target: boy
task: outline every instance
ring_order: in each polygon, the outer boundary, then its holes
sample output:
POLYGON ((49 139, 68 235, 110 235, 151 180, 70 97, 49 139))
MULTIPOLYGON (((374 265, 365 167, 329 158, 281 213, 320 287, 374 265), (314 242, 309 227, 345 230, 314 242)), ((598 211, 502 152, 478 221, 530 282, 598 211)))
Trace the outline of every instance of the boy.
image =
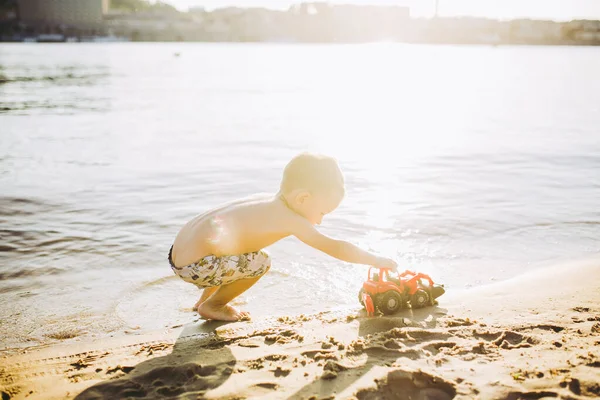
POLYGON ((293 158, 285 168, 279 191, 276 195, 251 197, 218 207, 194 218, 180 230, 169 252, 168 260, 176 275, 204 290, 194 307, 201 316, 207 319, 233 321, 250 318, 246 312, 236 310, 228 303, 256 283, 271 267, 271 257, 262 249, 292 234, 306 244, 343 261, 396 270, 397 264, 391 259, 378 256, 345 241, 333 239, 320 233, 314 226, 320 224, 324 216, 335 210, 343 199, 345 191, 343 174, 334 158, 304 153, 293 158))

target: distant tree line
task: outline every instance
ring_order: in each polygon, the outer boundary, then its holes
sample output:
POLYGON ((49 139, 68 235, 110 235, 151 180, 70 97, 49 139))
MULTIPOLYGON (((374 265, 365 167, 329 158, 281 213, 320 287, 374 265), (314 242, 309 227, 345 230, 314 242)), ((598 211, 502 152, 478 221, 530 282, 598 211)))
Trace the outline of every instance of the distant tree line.
MULTIPOLYGON (((158 1, 154 3, 151 3, 147 0, 109 0, 110 8, 113 9, 131 12, 145 11, 152 10, 157 11, 178 12, 175 7, 162 1, 158 1)), ((11 10, 17 8, 17 0, 0 0, 0 11, 11 10)))
POLYGON ((177 12, 177 10, 171 5, 161 1, 158 1, 154 3, 151 3, 147 0, 110 0, 110 7, 111 9, 127 11, 132 12, 147 11, 149 10, 158 11, 177 12))

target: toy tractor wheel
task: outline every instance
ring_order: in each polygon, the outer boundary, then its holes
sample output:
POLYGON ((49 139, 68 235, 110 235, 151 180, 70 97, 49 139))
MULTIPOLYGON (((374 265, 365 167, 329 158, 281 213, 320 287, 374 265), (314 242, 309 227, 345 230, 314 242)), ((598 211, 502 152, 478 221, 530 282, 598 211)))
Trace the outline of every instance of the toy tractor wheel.
POLYGON ((360 304, 364 307, 365 305, 363 299, 363 297, 364 293, 365 293, 363 288, 362 287, 359 291, 358 296, 358 300, 360 304))
POLYGON ((397 292, 393 290, 384 293, 379 300, 378 305, 380 310, 383 314, 388 315, 393 314, 397 312, 401 309, 404 302, 401 295, 397 292))
POLYGON ((421 308, 426 306, 429 305, 430 299, 429 295, 426 291, 422 289, 418 289, 411 297, 411 302, 412 308, 421 308))

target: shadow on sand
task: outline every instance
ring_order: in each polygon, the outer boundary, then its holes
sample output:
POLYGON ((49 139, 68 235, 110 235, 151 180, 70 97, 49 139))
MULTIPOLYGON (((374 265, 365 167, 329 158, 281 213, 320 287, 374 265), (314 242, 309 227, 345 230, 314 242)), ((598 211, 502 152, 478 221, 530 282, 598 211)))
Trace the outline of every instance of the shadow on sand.
MULTIPOLYGON (((140 363, 134 367, 116 367, 115 372, 123 371, 125 375, 95 385, 85 390, 74 398, 78 400, 101 399, 143 398, 168 398, 177 397, 183 394, 193 394, 195 398, 202 398, 206 391, 219 387, 229 378, 233 371, 237 362, 227 345, 227 340, 219 340, 218 336, 214 336, 216 329, 229 323, 223 322, 206 321, 199 324, 191 324, 184 329, 174 344, 172 352, 166 356, 156 357, 140 363), (211 335, 216 340, 210 340, 211 335)), ((152 344, 147 347, 152 351, 152 344)))
MULTIPOLYGON (((240 366, 229 345, 237 340, 220 337, 215 330, 228 323, 218 322, 204 322, 186 326, 177 339, 170 354, 146 360, 133 367, 117 367, 113 378, 88 388, 77 396, 76 400, 135 398, 204 398, 205 393, 221 387, 240 366)), ((270 392, 270 398, 309 399, 332 398, 343 391, 377 366, 393 366, 399 368, 394 372, 405 373, 402 369, 402 358, 415 360, 421 357, 423 350, 417 348, 414 338, 406 338, 406 330, 396 328, 417 327, 411 333, 424 335, 431 339, 435 339, 432 329, 437 327, 437 318, 448 311, 436 306, 413 311, 409 309, 390 317, 358 318, 359 325, 356 340, 359 346, 333 352, 334 358, 325 361, 324 372, 334 376, 330 379, 319 376, 289 396, 282 393, 270 392), (348 366, 343 363, 351 361, 353 351, 360 357, 366 354, 366 361, 359 366, 348 366)), ((454 397, 453 388, 441 387, 445 382, 425 384, 418 388, 413 387, 415 379, 430 380, 431 376, 417 376, 420 372, 410 372, 408 376, 398 375, 399 381, 385 390, 405 393, 409 397, 395 396, 389 398, 398 399, 421 398, 426 389, 429 396, 424 398, 447 400, 454 397)), ((361 389, 355 395, 360 399, 388 398, 383 390, 361 389)), ((152 349, 153 343, 147 343, 138 353, 152 349)), ((313 356, 320 353, 311 350, 313 356)), ((163 349, 169 345, 163 343, 163 349)), ((230 387, 224 392, 231 392, 230 387)))

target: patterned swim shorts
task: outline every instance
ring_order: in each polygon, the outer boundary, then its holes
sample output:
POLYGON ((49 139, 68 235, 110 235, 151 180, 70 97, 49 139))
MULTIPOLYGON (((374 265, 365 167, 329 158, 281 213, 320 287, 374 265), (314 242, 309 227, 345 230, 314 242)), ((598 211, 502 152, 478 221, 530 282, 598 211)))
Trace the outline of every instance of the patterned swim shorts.
POLYGON ((201 288, 214 287, 228 284, 238 280, 261 276, 269 270, 271 265, 271 257, 266 251, 262 250, 255 252, 240 255, 216 257, 217 256, 207 256, 192 264, 182 267, 177 267, 173 264, 172 257, 172 246, 167 257, 174 273, 185 281, 193 284, 201 288))

